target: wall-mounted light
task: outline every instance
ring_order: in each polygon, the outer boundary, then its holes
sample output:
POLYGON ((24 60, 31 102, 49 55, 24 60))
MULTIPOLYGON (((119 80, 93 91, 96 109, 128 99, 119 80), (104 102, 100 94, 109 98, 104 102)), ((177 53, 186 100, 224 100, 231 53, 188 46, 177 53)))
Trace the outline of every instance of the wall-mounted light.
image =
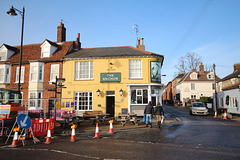
POLYGON ((118 92, 120 92, 120 96, 124 95, 123 94, 123 90, 122 89, 118 92))
POLYGON ((100 94, 100 90, 99 89, 95 92, 97 92, 97 96, 101 95, 100 94))

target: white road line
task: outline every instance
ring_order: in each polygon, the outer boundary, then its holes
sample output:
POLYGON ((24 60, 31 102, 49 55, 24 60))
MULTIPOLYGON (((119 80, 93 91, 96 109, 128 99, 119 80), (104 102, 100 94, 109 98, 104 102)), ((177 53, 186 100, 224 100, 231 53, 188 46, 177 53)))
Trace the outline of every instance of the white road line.
POLYGON ((220 122, 216 122, 222 125, 227 126, 227 124, 220 122))

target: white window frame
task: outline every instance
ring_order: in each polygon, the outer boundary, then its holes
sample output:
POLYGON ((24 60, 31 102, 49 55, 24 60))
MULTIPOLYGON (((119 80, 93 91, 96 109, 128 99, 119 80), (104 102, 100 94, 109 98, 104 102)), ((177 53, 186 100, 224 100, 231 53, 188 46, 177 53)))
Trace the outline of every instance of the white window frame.
POLYGON ((93 80, 93 61, 78 61, 80 62, 76 62, 75 65, 75 80, 93 80))
POLYGON ((93 93, 88 91, 83 91, 81 92, 75 92, 74 94, 76 102, 75 107, 76 110, 81 111, 89 111, 93 109, 92 107, 93 105, 93 93), (87 100, 85 99, 83 98, 87 98, 87 100), (80 106, 81 105, 83 106, 80 106))
POLYGON ((190 74, 190 78, 194 80, 197 80, 198 78, 198 74, 194 72, 195 73, 190 74))
POLYGON ((42 101, 43 91, 29 91, 29 109, 39 109, 37 110, 42 109, 42 101), (31 97, 31 94, 35 94, 35 96, 31 97), (31 104, 33 103, 34 105, 31 104))
MULTIPOLYGON (((21 66, 21 82, 19 83, 24 83, 25 67, 23 66, 21 66)), ((18 83, 19 81, 19 67, 16 67, 16 74, 15 83, 18 83)))
POLYGON ((0 65, 0 70, 2 70, 2 75, 0 75, 1 79, 0 77, 0 83, 10 83, 10 78, 11 70, 11 66, 10 65, 2 64, 4 65, 0 65), (9 69, 9 73, 7 75, 7 69, 9 69))
POLYGON ((142 60, 140 59, 130 59, 129 62, 129 79, 142 79, 142 60), (139 65, 136 64, 139 63, 139 65))
POLYGON ((236 108, 237 106, 237 97, 229 97, 229 107, 236 108))
POLYGON ((191 90, 196 90, 196 84, 195 83, 191 83, 191 90))
POLYGON ((50 82, 56 82, 56 75, 59 79, 59 71, 60 65, 58 64, 51 64, 50 77, 50 82), (53 69, 55 68, 57 67, 57 71, 53 69))
POLYGON ((30 76, 29 81, 32 82, 43 82, 44 80, 44 63, 36 62, 32 63, 30 63, 30 74, 29 78, 30 76), (36 73, 34 73, 33 71, 33 67, 36 67, 36 73), (33 75, 34 75, 36 74, 36 79, 33 79, 33 75), (42 74, 40 71, 40 67, 42 67, 42 74), (40 75, 41 73, 41 77, 40 75))
POLYGON ((4 51, 0 51, 0 61, 6 61, 7 59, 7 53, 4 51))
POLYGON ((197 95, 195 94, 191 94, 191 99, 197 99, 197 95))

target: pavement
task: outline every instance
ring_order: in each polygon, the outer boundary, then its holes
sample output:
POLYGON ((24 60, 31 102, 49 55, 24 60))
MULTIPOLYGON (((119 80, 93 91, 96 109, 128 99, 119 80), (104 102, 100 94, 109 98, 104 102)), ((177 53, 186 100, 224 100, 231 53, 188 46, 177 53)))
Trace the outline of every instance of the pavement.
MULTIPOLYGON (((92 120, 84 120, 76 129, 76 134, 89 133, 95 133, 96 127, 92 120)), ((138 128, 146 128, 146 123, 142 121, 142 118, 138 124, 139 125, 136 125, 131 122, 126 123, 123 127, 119 122, 115 121, 114 120, 113 127, 114 131, 118 131, 131 129, 138 128)), ((70 135, 71 133, 71 123, 66 127, 61 127, 60 124, 57 123, 55 128, 54 131, 54 135, 65 136, 70 135)), ((107 122, 103 123, 99 123, 98 128, 99 126, 99 130, 100 134, 102 132, 104 133, 109 131, 110 124, 107 122)), ((170 124, 172 123, 176 123, 180 121, 180 119, 176 118, 165 118, 164 125, 170 124)), ((157 121, 155 117, 152 119, 153 127, 157 126, 157 121)))

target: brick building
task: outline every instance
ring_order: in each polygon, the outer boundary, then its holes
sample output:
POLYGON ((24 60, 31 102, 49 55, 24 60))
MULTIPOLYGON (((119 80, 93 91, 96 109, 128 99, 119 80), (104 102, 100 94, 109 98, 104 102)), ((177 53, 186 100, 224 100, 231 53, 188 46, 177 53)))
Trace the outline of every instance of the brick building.
MULTIPOLYGON (((51 84, 56 81, 56 77, 62 77, 62 57, 74 50, 80 49, 81 45, 79 39, 80 33, 75 41, 66 41, 66 29, 62 21, 57 28, 57 42, 53 42, 49 40, 45 39, 42 43, 34 44, 23 45, 22 52, 22 58, 20 90, 22 94, 23 101, 23 105, 27 105, 29 110, 43 110, 44 106, 47 112, 50 101, 44 101, 44 99, 53 98, 55 97, 55 92, 46 90, 46 89, 50 88, 54 88, 54 84, 51 84), (27 99, 35 99, 31 100, 27 101, 27 99)), ((11 46, 4 43, 0 48, 0 88, 3 88, 17 90, 18 86, 19 72, 20 46, 11 46)), ((57 93, 57 97, 61 98, 61 95, 57 93)), ((59 92, 61 89, 56 90, 59 92)))

